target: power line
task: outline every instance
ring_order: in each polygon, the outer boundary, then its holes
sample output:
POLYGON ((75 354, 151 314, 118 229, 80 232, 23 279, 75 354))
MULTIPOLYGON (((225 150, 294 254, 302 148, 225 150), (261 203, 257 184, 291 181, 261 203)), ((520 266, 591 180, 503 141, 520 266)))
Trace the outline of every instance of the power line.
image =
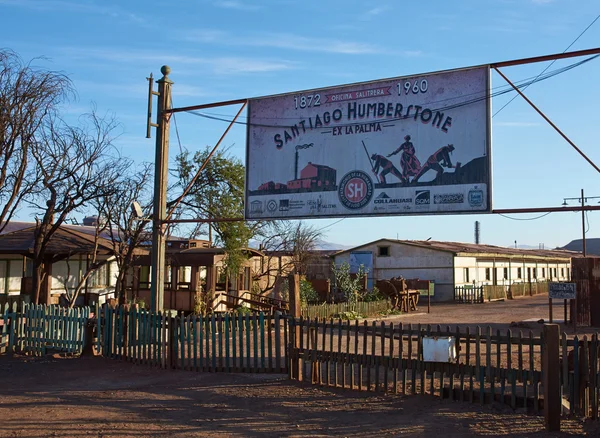
POLYGON ((328 225, 323 227, 316 230, 314 231, 318 232, 337 224, 341 222, 347 218, 342 218, 328 225))
MULTIPOLYGON (((562 53, 567 52, 592 25, 600 18, 600 13, 571 43, 562 53)), ((554 59, 551 63, 547 65, 537 77, 531 82, 533 83, 554 64, 558 60, 554 59)), ((513 101, 519 96, 514 95, 508 102, 491 116, 494 117, 499 113, 513 101)), ((522 89, 524 90, 530 85, 528 85, 522 89)))
POLYGON ((533 218, 517 218, 511 217, 501 213, 498 213, 499 215, 508 219, 521 221, 525 221, 536 220, 544 217, 552 213, 553 212, 549 212, 533 218))
MULTIPOLYGON (((569 65, 553 71, 542 76, 538 75, 535 79, 521 83, 517 88, 523 88, 534 82, 540 82, 580 66, 599 57, 600 55, 595 55, 584 60, 569 65)), ((241 121, 233 121, 227 118, 211 116, 207 114, 192 110, 185 112, 201 117, 214 120, 254 127, 273 128, 286 128, 290 126, 286 125, 280 125, 261 123, 253 123, 241 121)), ((487 92, 483 93, 473 93, 473 95, 477 95, 481 94, 481 96, 453 105, 431 109, 431 111, 443 111, 458 108, 480 102, 488 98, 487 92)), ((398 117, 396 118, 381 119, 377 122, 384 123, 388 123, 406 119, 408 117, 398 117)), ((511 87, 491 94, 491 98, 514 91, 511 87)), ((336 126, 347 126, 354 125, 355 121, 344 124, 336 124, 336 126)), ((438 103, 457 98, 452 98, 433 102, 430 103, 438 103)), ((271 118, 271 120, 280 120, 283 118, 271 118)), ((323 129, 327 129, 325 126, 323 129)))
MULTIPOLYGON (((183 154, 183 150, 182 147, 176 118, 176 114, 174 113, 172 113, 172 115, 174 122, 177 140, 178 141, 179 149, 181 155, 183 154)), ((172 109, 173 107, 173 100, 171 95, 170 99, 170 103, 172 109)))

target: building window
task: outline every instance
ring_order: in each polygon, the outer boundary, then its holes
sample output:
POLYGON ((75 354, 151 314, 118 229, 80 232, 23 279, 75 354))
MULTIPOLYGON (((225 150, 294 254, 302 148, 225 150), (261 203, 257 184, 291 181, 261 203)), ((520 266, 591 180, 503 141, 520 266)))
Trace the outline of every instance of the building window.
POLYGON ((567 279, 570 279, 570 268, 567 268, 567 279))
POLYGON ((109 286, 110 276, 110 267, 108 263, 102 265, 95 271, 90 275, 88 285, 91 287, 105 287, 109 286))
POLYGON ((464 268, 464 279, 465 283, 469 283, 470 279, 469 276, 469 268, 467 267, 468 268, 464 268))
POLYGON ((545 278, 545 268, 542 268, 542 278, 545 278))
POLYGON ((533 278, 537 278, 537 268, 533 268, 533 278))
POLYGON ((390 255, 390 247, 388 246, 378 246, 378 256, 381 257, 389 257, 390 255))
POLYGON ((504 279, 508 279, 508 268, 505 267, 503 270, 503 277, 504 279))
POLYGON ((520 267, 518 268, 517 269, 517 278, 520 279, 522 278, 522 268, 520 267))
POLYGON ((485 268, 485 280, 489 280, 491 279, 490 272, 490 268, 485 268))
POLYGON ((530 281, 532 277, 531 276, 531 269, 529 266, 527 269, 527 280, 530 281))
POLYGON ((152 267, 144 265, 140 267, 139 280, 140 285, 138 286, 142 289, 150 289, 151 268, 152 267))
POLYGON ((561 277, 564 277, 564 268, 561 268, 561 277))
POLYGON ((557 275, 557 268, 554 268, 554 276, 556 279, 557 275))

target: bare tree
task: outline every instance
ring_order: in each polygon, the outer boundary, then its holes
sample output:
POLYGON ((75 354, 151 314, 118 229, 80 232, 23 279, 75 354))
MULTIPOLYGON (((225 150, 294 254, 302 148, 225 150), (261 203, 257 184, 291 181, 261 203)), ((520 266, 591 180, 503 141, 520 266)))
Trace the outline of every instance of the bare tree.
POLYGON ((254 273, 254 280, 262 280, 263 285, 262 290, 266 292, 274 288, 278 278, 293 272, 305 275, 309 264, 315 255, 315 249, 323 233, 301 221, 291 223, 286 221, 265 222, 258 233, 260 247, 266 254, 265 260, 261 265, 260 271, 254 273))
POLYGON ((5 228, 24 198, 29 194, 34 182, 30 178, 35 176, 34 172, 30 172, 30 152, 39 140, 40 133, 48 119, 56 114, 57 105, 73 94, 70 80, 63 74, 34 67, 31 63, 25 64, 17 54, 8 50, 0 50, 0 232, 5 228))
POLYGON ((106 234, 111 243, 118 271, 115 291, 115 295, 121 303, 125 303, 126 293, 126 285, 129 273, 132 266, 136 250, 143 241, 152 239, 148 227, 148 220, 143 217, 137 217, 131 208, 134 202, 141 204, 144 216, 148 216, 152 208, 152 199, 150 191, 150 185, 153 175, 153 166, 145 163, 139 171, 132 175, 127 174, 121 177, 114 186, 115 190, 96 200, 98 211, 107 224, 106 234))
MULTIPOLYGON (((106 196, 115 191, 115 183, 130 165, 129 161, 117 156, 112 144, 114 132, 117 126, 115 119, 98 117, 95 113, 84 115, 81 126, 71 126, 59 119, 53 118, 44 126, 43 134, 37 146, 31 150, 36 166, 36 180, 40 181, 34 191, 31 205, 40 213, 41 217, 36 216, 36 228, 33 253, 33 303, 40 303, 40 293, 46 265, 54 261, 47 256, 46 250, 53 235, 71 214, 88 205, 94 200, 106 196)), ((49 302, 49 297, 45 296, 44 301, 49 302)))
POLYGON ((70 252, 65 260, 66 264, 66 274, 62 282, 65 293, 67 304, 69 308, 73 308, 82 290, 86 287, 87 283, 91 276, 110 261, 108 257, 102 259, 99 257, 102 249, 106 250, 105 246, 101 245, 101 236, 105 231, 108 225, 103 221, 97 221, 95 227, 93 241, 93 248, 91 252, 87 254, 85 270, 83 271, 81 276, 78 276, 77 280, 72 288, 70 284, 71 276, 71 256, 75 254, 70 252))

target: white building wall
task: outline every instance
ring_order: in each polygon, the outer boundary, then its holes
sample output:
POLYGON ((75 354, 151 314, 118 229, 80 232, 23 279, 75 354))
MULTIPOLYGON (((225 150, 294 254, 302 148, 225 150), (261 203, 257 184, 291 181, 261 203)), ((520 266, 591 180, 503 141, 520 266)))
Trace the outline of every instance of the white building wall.
MULTIPOLYGON (((373 255, 373 272, 369 273, 369 277, 376 281, 399 276, 409 279, 418 278, 424 280, 431 280, 435 281, 434 301, 445 301, 453 299, 454 283, 453 257, 452 253, 393 242, 382 241, 361 247, 356 250, 365 251, 371 251, 373 255), (380 247, 389 247, 389 256, 380 255, 380 247)), ((335 257, 335 264, 339 265, 345 262, 350 263, 350 251, 335 257)))
POLYGON ((464 256, 457 256, 455 259, 455 277, 457 286, 462 286, 471 284, 480 285, 501 285, 508 286, 514 283, 522 283, 528 281, 528 272, 530 273, 532 282, 561 281, 567 281, 569 278, 567 273, 570 273, 570 262, 552 262, 517 259, 477 259, 476 257, 464 256), (469 269, 468 282, 466 276, 466 269, 469 269), (560 274, 564 271, 564 275, 560 274))

